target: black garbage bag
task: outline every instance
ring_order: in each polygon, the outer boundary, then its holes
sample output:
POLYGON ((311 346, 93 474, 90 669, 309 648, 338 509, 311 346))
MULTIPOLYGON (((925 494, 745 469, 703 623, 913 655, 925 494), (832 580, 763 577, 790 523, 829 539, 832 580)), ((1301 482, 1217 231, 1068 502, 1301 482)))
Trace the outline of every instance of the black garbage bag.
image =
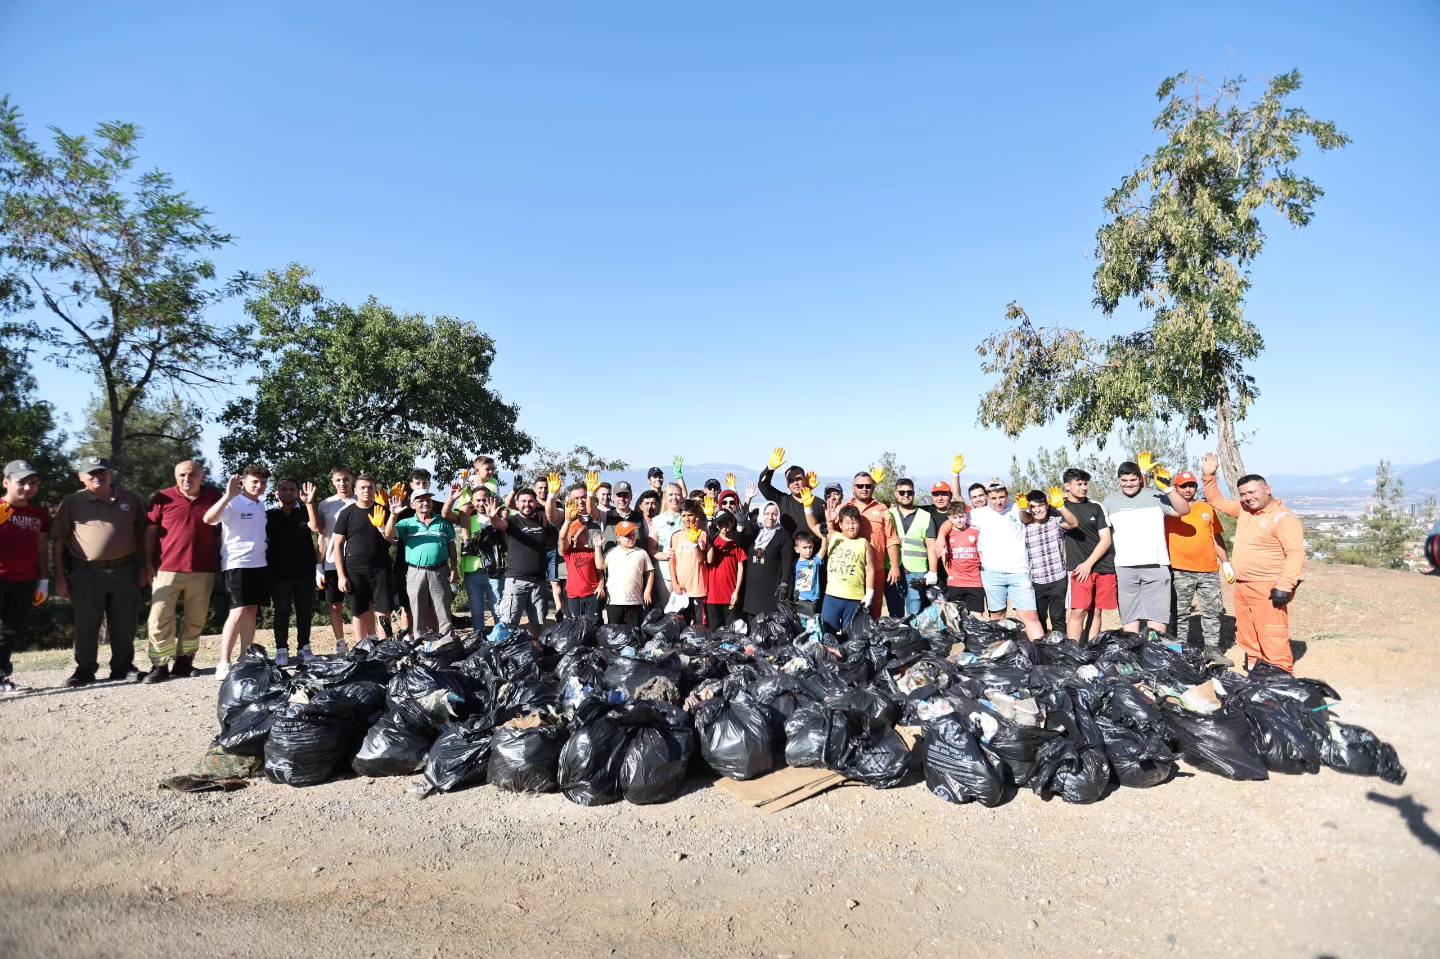
MULTIPOLYGON (((311 694, 308 702, 289 702, 280 709, 273 722, 265 747, 265 772, 270 781, 293 786, 307 786, 322 783, 346 768, 358 749, 370 717, 366 710, 366 699, 355 693, 331 689, 320 689, 311 694)), ((369 686, 378 693, 378 686, 356 683, 354 687, 369 686)))
POLYGON ((982 747, 997 765, 1007 771, 1012 782, 1018 786, 1028 786, 1036 761, 1037 752, 1044 743, 1063 737, 1059 731, 1017 724, 997 714, 989 713, 998 727, 987 742, 982 742, 982 747))
POLYGON ((687 624, 683 616, 676 614, 666 614, 661 610, 657 608, 648 612, 640 629, 647 639, 661 639, 667 642, 674 642, 678 641, 687 624))
POLYGON ((527 711, 538 711, 559 706, 559 693, 556 687, 541 677, 531 677, 502 683, 496 691, 492 713, 493 721, 497 726, 527 711))
POLYGON ((894 788, 903 784, 914 767, 914 757, 893 726, 876 720, 864 711, 830 709, 828 713, 824 761, 825 767, 878 789, 894 788))
POLYGON ((617 802, 623 797, 620 776, 626 742, 626 733, 617 720, 615 712, 603 699, 591 698, 580 704, 571 732, 560 753, 557 782, 567 799, 580 805, 595 806, 617 802))
POLYGON ((1163 716, 1177 743, 1183 759, 1198 768, 1235 780, 1262 780, 1268 778, 1265 762, 1256 746, 1249 722, 1238 708, 1207 714, 1192 713, 1181 709, 1165 707, 1163 716))
POLYGON ((555 674, 562 687, 572 677, 577 678, 582 685, 598 688, 602 685, 604 675, 608 665, 605 657, 598 649, 578 648, 566 653, 555 667, 555 674))
POLYGON ((1142 644, 1138 650, 1140 668, 1146 673, 1164 681, 1166 685, 1186 687, 1206 681, 1206 669, 1195 653, 1175 652, 1167 643, 1150 641, 1142 644))
POLYGON ((1282 698, 1278 701, 1248 701, 1243 704, 1243 711, 1253 731, 1255 743, 1268 769, 1273 772, 1293 774, 1318 772, 1322 762, 1320 746, 1326 735, 1325 723, 1295 701, 1282 698))
POLYGON ((383 717, 369 729, 351 765, 357 774, 365 776, 410 775, 423 769, 426 754, 440 732, 439 723, 415 700, 401 700, 391 705, 383 717))
POLYGON ((1369 730, 1359 726, 1338 722, 1327 723, 1327 735, 1319 744, 1320 757, 1326 766, 1344 772, 1359 775, 1377 776, 1385 782, 1396 785, 1403 784, 1408 773, 1401 763, 1394 747, 1381 741, 1369 730))
POLYGON ((295 684, 312 690, 349 683, 364 682, 386 683, 390 677, 390 671, 385 662, 368 659, 356 661, 332 656, 318 656, 307 662, 302 662, 294 671, 295 684))
POLYGON ((902 710, 901 704, 876 687, 860 689, 853 689, 827 696, 823 704, 828 708, 863 713, 873 721, 891 727, 899 720, 902 710))
POLYGON ((1095 719, 1103 738, 1105 754, 1120 785, 1129 788, 1149 788, 1167 781, 1174 774, 1176 756, 1169 748, 1162 727, 1156 726, 1141 730, 1118 723, 1103 715, 1095 719))
POLYGON ((773 769, 781 752, 774 713, 744 690, 728 691, 700 704, 694 712, 694 724, 700 740, 701 755, 716 772, 735 780, 752 779, 773 769))
POLYGON ((217 704, 217 721, 224 727, 230 713, 248 704, 259 703, 277 704, 288 699, 290 682, 284 671, 269 658, 263 647, 251 645, 234 663, 220 686, 217 704))
POLYGON ((467 650, 456 634, 448 633, 443 636, 431 633, 419 638, 411 654, 415 661, 432 669, 439 670, 447 669, 467 657, 467 650))
POLYGON ((1035 794, 1046 800, 1057 794, 1067 803, 1081 804, 1093 803, 1101 798, 1110 780, 1110 768, 1103 750, 1074 740, 1054 739, 1039 747, 1029 785, 1035 794))
POLYGON ((357 717, 362 729, 366 729, 378 719, 386 707, 386 687, 377 682, 365 681, 355 681, 337 684, 324 690, 326 697, 338 703, 342 703, 357 717))
POLYGON ((492 729, 487 717, 475 716, 468 719, 445 726, 431 747, 426 758, 424 772, 426 780, 436 791, 450 792, 485 782, 491 746, 492 729))
POLYGON ((883 617, 875 623, 874 632, 876 639, 887 647, 890 657, 905 657, 929 650, 925 639, 917 630, 898 619, 887 617, 883 617))
POLYGON ((750 688, 757 700, 774 711, 782 722, 788 719, 801 706, 816 704, 819 700, 818 690, 800 679, 777 670, 765 663, 760 676, 750 688))
POLYGON ((463 673, 453 668, 437 669, 416 663, 401 669, 391 678, 387 688, 387 703, 392 706, 400 701, 421 699, 439 690, 453 695, 457 702, 465 700, 467 684, 463 673))
POLYGON ((816 704, 798 707, 784 723, 785 744, 784 758, 787 765, 801 767, 820 767, 824 765, 824 752, 828 734, 829 712, 825 707, 816 704))
POLYGON ((496 671, 501 679, 509 681, 532 678, 539 675, 539 667, 537 662, 535 645, 529 633, 522 630, 517 630, 497 644, 489 645, 489 651, 494 660, 496 671))
POLYGON ((715 645, 715 638, 713 633, 706 627, 697 623, 685 626, 673 640, 668 637, 656 637, 668 642, 675 642, 688 648, 704 649, 715 645))
POLYGON ((535 794, 554 792, 559 789, 558 768, 566 736, 565 728, 557 723, 543 722, 539 725, 527 727, 501 726, 495 728, 490 750, 488 773, 489 782, 497 788, 506 791, 535 794))
POLYGON ((618 655, 626 646, 638 649, 646 640, 643 633, 636 627, 614 624, 607 624, 599 627, 596 636, 599 648, 618 655))
POLYGON ((677 796, 684 783, 695 749, 695 736, 690 716, 682 708, 668 703, 653 701, 641 701, 626 704, 619 709, 618 720, 626 735, 618 782, 625 799, 632 804, 650 804, 670 801, 677 796))
POLYGON ((351 648, 348 657, 353 660, 371 660, 380 662, 389 669, 393 669, 395 663, 412 653, 415 643, 407 635, 383 639, 369 636, 351 648))
POLYGON ((678 698, 681 675, 677 658, 664 662, 657 662, 636 658, 621 656, 614 659, 604 673, 602 684, 606 689, 614 689, 624 691, 627 700, 636 699, 641 687, 658 678, 662 678, 674 684, 676 694, 665 698, 678 698))
POLYGON ((1095 649, 1067 639, 1062 634, 1057 642, 1035 644, 1040 664, 1077 669, 1081 666, 1094 662, 1098 654, 1095 649))
POLYGON ((1162 709, 1136 687, 1128 683, 1111 681, 1105 685, 1101 700, 1101 713, 1116 723, 1138 729, 1146 729, 1164 725, 1162 709))
POLYGON ((1275 703, 1290 702, 1317 715, 1326 704, 1326 700, 1340 701, 1341 697, 1335 689, 1321 680, 1298 677, 1262 661, 1256 664, 1245 678, 1226 673, 1222 680, 1231 697, 1254 703, 1275 703))
POLYGON ((1005 772, 983 749, 966 721, 950 714, 926 724, 920 748, 925 782, 930 791, 947 802, 962 804, 979 801, 984 806, 993 807, 1003 803, 1005 796, 1005 772))
POLYGON ((282 699, 276 702, 254 702, 241 705, 231 709, 214 744, 228 754, 240 756, 263 756, 266 742, 276 713, 285 703, 282 699))
POLYGON ((563 654, 578 648, 593 644, 599 622, 589 615, 580 617, 570 617, 543 630, 541 636, 542 643, 549 649, 558 654, 563 654))
POLYGON ((793 637, 799 630, 791 631, 780 614, 762 614, 756 617, 751 632, 752 641, 759 647, 774 648, 788 645, 793 637))

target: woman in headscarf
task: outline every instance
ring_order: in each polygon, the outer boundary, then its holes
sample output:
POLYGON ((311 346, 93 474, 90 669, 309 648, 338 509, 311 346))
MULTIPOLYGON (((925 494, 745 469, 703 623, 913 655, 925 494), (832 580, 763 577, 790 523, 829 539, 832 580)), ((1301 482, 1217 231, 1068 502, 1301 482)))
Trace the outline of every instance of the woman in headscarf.
POLYGON ((749 547, 742 603, 742 610, 747 618, 777 611, 782 592, 788 599, 794 574, 795 556, 792 536, 781 524, 780 509, 774 502, 765 503, 760 513, 760 524, 749 547))

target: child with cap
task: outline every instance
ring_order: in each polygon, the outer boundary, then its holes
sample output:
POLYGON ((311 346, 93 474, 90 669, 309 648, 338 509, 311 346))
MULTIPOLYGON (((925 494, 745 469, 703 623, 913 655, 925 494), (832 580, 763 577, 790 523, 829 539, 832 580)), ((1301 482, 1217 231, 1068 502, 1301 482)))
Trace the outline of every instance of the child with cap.
POLYGON ((720 510, 713 519, 713 534, 706 551, 706 625, 714 631, 735 621, 744 580, 744 567, 748 554, 738 541, 735 515, 727 510, 720 510))
POLYGON ((606 621, 614 625, 640 626, 645 608, 652 604, 655 572, 654 563, 647 551, 638 547, 639 527, 635 522, 624 520, 615 525, 616 545, 608 550, 602 545, 595 546, 595 567, 604 575, 600 593, 606 604, 606 621))

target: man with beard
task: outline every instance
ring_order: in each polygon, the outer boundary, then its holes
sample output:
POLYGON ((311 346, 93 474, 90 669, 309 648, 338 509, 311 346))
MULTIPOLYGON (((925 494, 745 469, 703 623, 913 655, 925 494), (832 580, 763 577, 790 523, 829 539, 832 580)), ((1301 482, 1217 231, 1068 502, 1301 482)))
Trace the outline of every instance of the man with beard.
POLYGON ((558 541, 555 528, 548 524, 541 512, 539 501, 532 490, 522 488, 515 497, 516 511, 508 515, 500 509, 498 501, 493 498, 487 501, 491 523, 506 537, 507 569, 504 589, 499 608, 499 620, 513 629, 519 627, 522 616, 528 618, 529 630, 537 639, 550 605, 550 593, 547 581, 547 553, 557 548, 558 541))
MULTIPOLYGON (((784 473, 789 493, 783 493, 773 486, 773 474, 785 462, 786 450, 781 447, 774 450, 765 468, 761 471, 757 484, 760 494, 778 506, 781 512, 781 524, 792 537, 798 531, 809 529, 803 502, 804 493, 808 489, 813 490, 818 484, 818 479, 798 465, 791 465, 784 473)), ((813 500, 810 507, 811 514, 823 524, 825 512, 824 500, 813 500)))

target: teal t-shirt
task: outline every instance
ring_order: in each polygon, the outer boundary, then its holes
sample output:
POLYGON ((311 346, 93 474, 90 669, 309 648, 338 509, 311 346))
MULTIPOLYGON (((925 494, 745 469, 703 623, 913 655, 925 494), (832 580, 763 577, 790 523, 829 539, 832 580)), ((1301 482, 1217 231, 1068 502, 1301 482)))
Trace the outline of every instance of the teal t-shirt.
POLYGON ((417 516, 411 516, 397 522, 395 527, 397 538, 404 550, 406 563, 411 566, 438 566, 448 563, 450 544, 456 539, 456 530, 451 522, 437 517, 432 519, 428 526, 424 525, 417 516))

